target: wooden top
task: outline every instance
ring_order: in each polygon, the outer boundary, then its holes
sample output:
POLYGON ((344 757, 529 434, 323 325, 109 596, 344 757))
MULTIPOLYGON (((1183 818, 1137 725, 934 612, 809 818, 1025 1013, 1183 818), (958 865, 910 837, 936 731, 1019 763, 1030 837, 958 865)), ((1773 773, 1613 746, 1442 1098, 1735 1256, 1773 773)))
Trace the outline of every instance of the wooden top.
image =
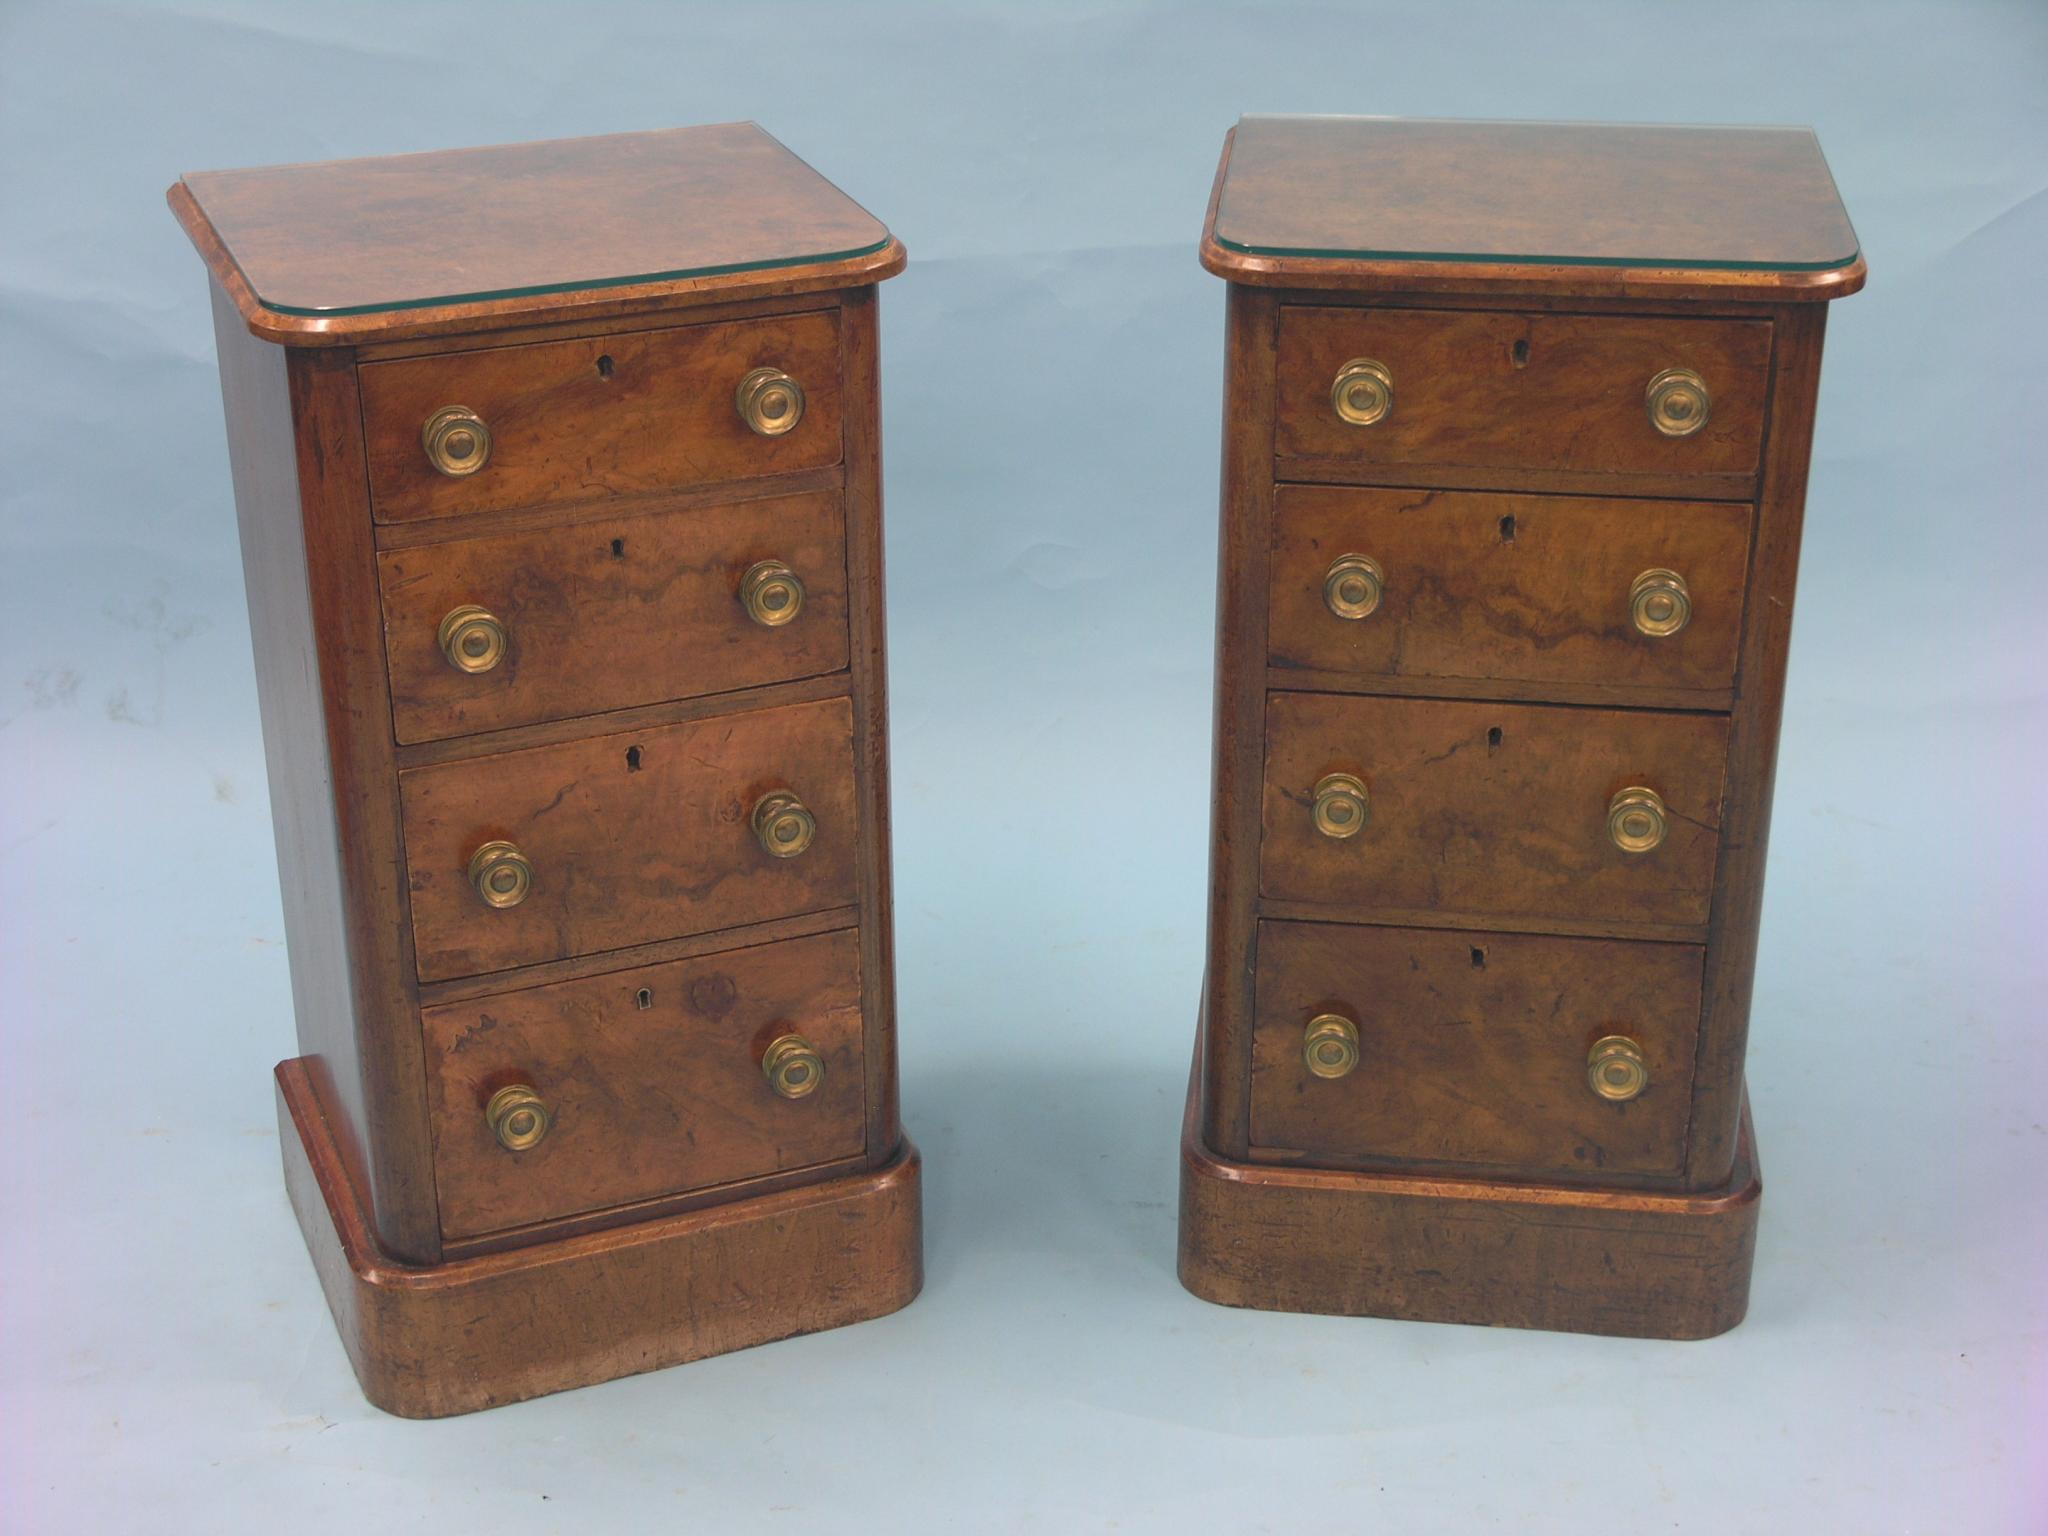
POLYGON ((885 227, 756 124, 740 123, 509 146, 186 175, 168 191, 171 205, 256 335, 288 342, 349 342, 625 311, 698 296, 745 297, 876 281, 901 269, 904 252, 885 227))
POLYGON ((1858 243, 1814 134, 1802 128, 1460 122, 1357 117, 1246 117, 1227 139, 1202 248, 1205 267, 1233 281, 1284 286, 1455 292, 1567 291, 1625 297, 1826 299, 1856 291, 1866 274, 1858 243))

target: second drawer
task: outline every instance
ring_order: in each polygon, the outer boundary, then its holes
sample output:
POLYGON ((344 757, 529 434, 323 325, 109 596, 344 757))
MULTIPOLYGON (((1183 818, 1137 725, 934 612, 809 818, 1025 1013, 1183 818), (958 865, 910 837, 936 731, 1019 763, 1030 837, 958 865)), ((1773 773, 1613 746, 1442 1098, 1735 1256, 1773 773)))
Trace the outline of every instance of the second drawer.
POLYGON ((408 769, 399 776, 418 975, 427 981, 482 973, 854 904, 859 836, 850 702, 833 698, 408 769))
POLYGON ((445 1237, 472 1236, 861 1155, 865 1134, 859 951, 856 930, 846 930, 423 1009, 439 1205, 445 1237), (762 1066, 780 1066, 780 1089, 762 1066))
POLYGON ((1379 1161, 1447 1167, 1504 1168, 1544 1176, 1665 1175, 1682 1167, 1701 999, 1702 950, 1693 945, 1316 924, 1264 923, 1259 929, 1252 1077, 1251 1140, 1271 1154, 1343 1164, 1379 1161))
POLYGON ((378 559, 397 740, 409 743, 772 683, 840 670, 848 660, 845 538, 838 496, 815 494, 633 516, 386 551, 378 559))
POLYGON ((1413 913, 1704 930, 1712 891, 1728 726, 1716 715, 1276 692, 1269 699, 1259 887, 1266 898, 1317 904, 1400 921, 1413 913))

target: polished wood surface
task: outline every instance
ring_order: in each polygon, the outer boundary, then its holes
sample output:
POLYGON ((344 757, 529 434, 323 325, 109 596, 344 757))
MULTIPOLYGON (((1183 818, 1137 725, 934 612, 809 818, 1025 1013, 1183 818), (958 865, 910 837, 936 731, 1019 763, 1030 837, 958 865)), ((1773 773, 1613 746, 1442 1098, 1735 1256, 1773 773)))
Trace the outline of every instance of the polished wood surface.
POLYGON ((860 1155, 865 1141, 858 937, 847 930, 426 1008, 422 1015, 435 1134, 437 1184, 444 1235, 468 1236, 860 1155), (537 1146, 510 1152, 498 1143, 483 1114, 490 1095, 511 1082, 531 1086, 546 1105, 553 1122, 537 1146), (760 1068, 762 1051, 776 1035, 800 1034, 824 1058, 823 1082, 801 1100, 777 1097, 760 1068))
MULTIPOLYGON (((1219 247, 1215 229, 1241 133, 1226 143, 1202 254, 1228 287, 1209 954, 1183 1186, 1182 1276, 1196 1293, 1237 1304, 1696 1338, 1734 1324, 1746 1303, 1756 1200, 1742 1082, 1790 614, 1827 299, 1862 285, 1861 258, 1827 270, 1650 267, 1493 256, 1258 255, 1219 247), (1619 1106, 1585 1086, 1589 1032, 1629 1034, 1639 1021, 1652 1087, 1619 1106), (1301 1058, 1307 1019, 1348 999, 1364 1059, 1348 1077, 1314 1080, 1301 1058), (1644 387, 1668 367, 1699 371, 1713 402, 1703 430, 1667 437, 1649 419, 1644 387), (1692 618, 1676 635, 1644 635, 1629 612, 1630 586, 1653 569, 1684 578, 1692 618), (1623 853, 1606 826, 1610 796, 1640 784, 1662 797, 1668 830, 1653 851, 1623 853), (1392 410, 1371 425, 1344 422, 1330 398, 1340 368, 1372 358, 1390 375, 1392 410), (1332 772, 1363 780, 1370 818, 1356 837, 1326 837, 1313 823, 1314 786, 1332 772), (1324 587, 1335 560, 1358 554, 1377 563, 1383 590, 1370 615, 1334 613, 1324 587)), ((1341 217, 1360 188, 1434 177, 1427 152, 1413 165, 1303 160, 1290 170, 1302 218, 1341 217)), ((1503 193, 1501 240, 1548 189, 1572 203, 1572 178, 1503 193)), ((1804 214, 1757 204, 1717 229, 1731 239, 1804 214)), ((1571 173, 1599 179, 1634 152, 1627 129, 1571 173)), ((1636 216, 1617 202, 1568 235, 1603 240, 1636 216)), ((1481 212, 1461 203, 1490 167, 1442 187, 1449 218, 1481 212)), ((1713 195, 1759 197, 1737 152, 1713 195)), ((1642 190, 1641 228, 1655 226, 1667 187, 1642 190)), ((1389 219, 1432 217, 1429 198, 1389 219)))
POLYGON ((1354 309, 1287 305, 1281 314, 1276 449, 1281 456, 1337 461, 1382 474, 1416 466, 1567 470, 1585 473, 1754 474, 1769 383, 1770 325, 1761 321, 1565 316, 1529 313, 1354 309), (1706 381, 1712 398, 1709 421, 1691 437, 1669 438, 1652 427, 1644 394, 1652 378, 1670 367, 1694 370, 1706 381), (1386 419, 1365 428, 1342 421, 1331 404, 1331 385, 1346 362, 1361 356, 1384 363, 1393 377, 1394 405, 1386 419))
POLYGON ((1203 265, 1234 283, 1467 295, 1519 291, 1698 300, 1739 295, 1790 303, 1838 298, 1860 289, 1866 272, 1856 238, 1817 143, 1809 129, 1270 117, 1245 119, 1227 136, 1202 243, 1203 265))
POLYGON ((1675 1176, 1681 1172, 1699 1016, 1702 950, 1695 946, 1504 934, 1267 922, 1260 927, 1258 1000, 1251 1074, 1253 1160, 1416 1170, 1460 1170, 1609 1184, 1631 1175, 1675 1176), (1608 1102, 1587 1086, 1587 1053, 1595 1041, 1612 1033, 1630 1036, 1646 1053, 1650 1085, 1630 1102, 1608 1102), (1303 1058, 1304 1026, 1324 1011, 1351 1018, 1359 1032, 1359 1063, 1347 1076, 1327 1080, 1310 1075, 1303 1058))
POLYGON ((1268 701, 1260 874, 1262 896, 1327 905, 1363 919, 1404 907, 1590 921, 1625 932, 1640 924, 1683 925, 1704 938, 1715 862, 1727 725, 1717 716, 1488 703, 1279 693, 1268 701), (1617 790, 1639 785, 1656 790, 1670 810, 1664 844, 1647 853, 1623 853, 1607 836, 1608 803, 1617 790), (1332 772, 1355 774, 1369 786, 1370 822, 1357 836, 1336 840, 1317 831, 1310 812, 1314 785, 1332 772))
POLYGON ((844 698, 759 710, 410 770, 400 774, 412 922, 422 981, 493 971, 854 903, 862 835, 856 800, 850 706, 844 698), (531 892, 519 905, 498 910, 483 903, 467 873, 475 848, 496 838, 511 841, 535 866, 531 892), (776 789, 793 791, 817 818, 815 842, 795 858, 774 858, 761 845, 749 821, 758 799, 776 789))
POLYGON ((849 659, 845 535, 839 497, 814 494, 673 511, 634 510, 595 521, 383 551, 377 558, 397 737, 403 743, 469 734, 781 682, 843 670, 849 659), (485 673, 465 673, 449 663, 438 639, 442 618, 460 605, 479 605, 503 624, 508 635, 504 659, 485 673), (806 589, 798 617, 770 628, 751 619, 739 598, 743 577, 755 561, 779 559, 799 575, 806 589))
POLYGON ((1492 686, 1583 684, 1618 702, 1643 689, 1660 705, 1685 698, 1696 707, 1727 707, 1741 626, 1751 518, 1749 505, 1289 485, 1276 492, 1270 565, 1268 657, 1274 668, 1354 675, 1364 687, 1388 678, 1481 680, 1492 686), (1691 620, 1675 635, 1652 637, 1638 631, 1630 617, 1631 584, 1649 569, 1676 570, 1688 584, 1691 620), (1339 618, 1324 602, 1324 578, 1333 561, 1353 552, 1375 559, 1386 575, 1378 609, 1363 619, 1339 618))
POLYGON ((657 279, 822 264, 874 251, 891 240, 881 224, 755 124, 727 124, 375 158, 187 174, 178 183, 258 303, 273 311, 329 316, 641 284, 657 279))
POLYGON ((331 1123, 305 1063, 293 1059, 276 1068, 279 1126, 288 1192, 349 1358, 369 1400, 390 1413, 419 1419, 461 1414, 878 1317, 907 1305, 922 1287, 921 1164, 914 1146, 903 1140, 873 1169, 824 1182, 570 1238, 422 1267, 400 1265, 380 1248, 334 1145, 331 1123))
MULTIPOLYGON (((872 1315, 906 1301, 916 1287, 916 1162, 902 1138, 895 1075, 875 284, 904 261, 897 243, 790 265, 448 302, 379 314, 292 316, 264 308, 186 185, 170 200, 212 271, 303 1051, 281 1079, 298 1100, 286 1172, 365 1390, 405 1412, 455 1412, 872 1315), (763 1029, 807 1015, 829 1085, 799 1102, 775 1098, 762 1071, 763 1029), (563 1116, 547 1138, 516 1153, 489 1139, 481 1103, 530 1076, 563 1116), (451 404, 483 414, 493 451, 477 474, 443 476, 420 442, 427 414, 451 404), (807 395, 794 431, 758 436, 741 418, 735 386, 755 366, 787 368, 807 395), (772 859, 750 823, 767 791, 792 791, 818 820, 816 839, 794 859, 772 859), (760 560, 786 561, 807 588, 796 622, 768 627, 747 614, 742 578, 760 560), (534 875, 525 899, 494 909, 470 882, 479 844, 515 840, 534 875), (466 673, 442 651, 442 619, 481 608, 504 632, 479 631, 466 673)), ((631 251, 603 217, 575 230, 575 193, 602 194, 605 166, 566 190, 539 173, 507 195, 557 200, 559 250, 631 251)), ((773 173, 740 190, 730 234, 790 227, 773 173)), ((361 242, 391 237, 393 217, 429 218, 419 202, 329 210, 361 242)), ((477 237, 483 225, 435 227, 411 252, 425 262, 477 237)), ((495 156, 501 164, 572 166, 590 145, 495 156)), ((352 167, 340 185, 410 185, 408 167, 352 167)), ((686 213, 672 199, 641 211, 648 238, 686 213)), ((465 254, 476 273, 519 252, 465 254)))
POLYGON ((388 523, 555 502, 580 502, 813 469, 838 462, 842 454, 837 313, 824 311, 703 326, 687 326, 366 364, 360 370, 371 483, 377 518, 388 523), (494 439, 488 462, 476 473, 452 478, 433 467, 422 446, 421 429, 436 409, 464 405, 482 417, 494 439), (764 437, 747 427, 735 408, 735 390, 750 370, 778 367, 803 385, 807 399, 802 420, 782 436, 764 437))
POLYGON ((1574 1187, 1560 1184, 1247 1164, 1216 1155, 1200 1136, 1192 1086, 1181 1146, 1179 1278, 1192 1293, 1218 1304, 1272 1310, 1569 1331, 1612 1336, 1699 1340, 1723 1333, 1741 1323, 1748 1307, 1762 1185, 1746 1116, 1730 1174, 1715 1187, 1683 1192, 1574 1187))

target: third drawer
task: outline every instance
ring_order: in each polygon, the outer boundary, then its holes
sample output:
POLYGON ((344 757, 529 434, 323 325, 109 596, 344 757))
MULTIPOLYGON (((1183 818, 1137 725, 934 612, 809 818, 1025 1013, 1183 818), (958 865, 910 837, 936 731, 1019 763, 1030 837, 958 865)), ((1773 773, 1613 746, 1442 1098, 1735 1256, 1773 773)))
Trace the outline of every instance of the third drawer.
POLYGON ((408 769, 400 777, 411 907, 419 976, 424 982, 484 973, 851 905, 857 900, 858 818, 851 702, 841 697, 744 712, 408 769))
POLYGON ((1728 724, 1720 715, 1275 692, 1269 698, 1259 886, 1266 899, 1313 904, 1347 915, 1408 922, 1416 914, 1544 924, 1568 922, 1650 936, 1703 937, 1715 871, 1728 724))

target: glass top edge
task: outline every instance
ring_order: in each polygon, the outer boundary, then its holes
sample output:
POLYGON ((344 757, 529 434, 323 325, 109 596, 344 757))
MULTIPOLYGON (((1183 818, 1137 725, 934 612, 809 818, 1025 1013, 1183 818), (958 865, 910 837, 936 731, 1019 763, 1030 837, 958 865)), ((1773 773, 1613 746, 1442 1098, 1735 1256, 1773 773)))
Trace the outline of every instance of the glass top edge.
POLYGON ((1818 137, 1811 124, 1789 123, 1736 123, 1602 120, 1588 119, 1419 117, 1393 114, 1299 113, 1246 113, 1237 118, 1239 125, 1265 123, 1364 123, 1445 127, 1546 129, 1647 130, 1722 133, 1795 133, 1818 137))
POLYGON ((1218 246, 1241 254, 1281 258, 1407 262, 1434 262, 1473 265, 1601 267, 1685 271, 1821 272, 1845 269, 1862 258, 1860 246, 1843 257, 1813 262, 1725 260, 1637 257, 1609 257, 1398 250, 1330 249, 1252 245, 1230 239, 1219 232, 1213 236, 1218 246))
POLYGON ((731 263, 595 279, 575 279, 552 283, 347 306, 312 307, 274 302, 249 286, 259 306, 272 313, 297 317, 333 318, 402 312, 448 306, 544 296, 581 291, 599 291, 747 272, 779 270, 853 259, 883 252, 896 238, 885 230, 881 239, 862 246, 746 262, 731 263))

